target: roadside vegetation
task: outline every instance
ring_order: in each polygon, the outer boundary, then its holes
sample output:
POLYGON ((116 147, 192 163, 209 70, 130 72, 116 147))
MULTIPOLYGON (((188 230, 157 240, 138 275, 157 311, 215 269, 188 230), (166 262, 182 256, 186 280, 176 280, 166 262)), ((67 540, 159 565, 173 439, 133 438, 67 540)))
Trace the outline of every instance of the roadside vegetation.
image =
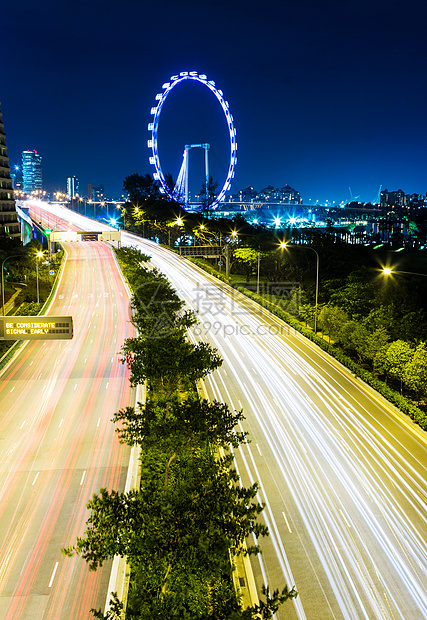
MULTIPOLYGON (((0 244, 0 262, 3 266, 4 291, 1 292, 0 303, 2 307, 4 294, 5 308, 5 315, 33 316, 40 313, 53 288, 63 257, 63 252, 59 251, 51 256, 50 260, 47 252, 43 250, 42 246, 38 240, 34 240, 24 246, 14 240, 4 239, 0 244), (38 298, 37 295, 37 278, 38 282, 38 298)), ((0 359, 13 346, 16 341, 2 341, 0 345, 0 359)))
MULTIPOLYGON (((209 207, 199 213, 187 213, 177 204, 165 199, 159 192, 158 183, 149 175, 135 175, 125 178, 124 189, 129 192, 129 201, 124 205, 123 216, 125 228, 178 250, 178 245, 218 245, 229 243, 231 250, 229 279, 225 277, 225 266, 218 264, 218 259, 190 259, 208 272, 253 297, 259 289, 260 301, 330 352, 424 428, 427 428, 427 258, 425 250, 413 250, 411 239, 403 252, 395 253, 392 245, 383 244, 367 247, 360 243, 349 244, 336 237, 330 225, 322 232, 311 227, 300 229, 291 226, 278 230, 252 224, 239 215, 229 219, 210 219, 209 207), (285 282, 294 287, 293 297, 274 296, 269 288, 270 282, 285 282), (320 261, 317 309, 315 304, 316 286, 316 259, 313 249, 317 252, 320 261), (395 268, 396 275, 387 276, 382 272, 385 266, 395 268)), ((398 246, 404 249, 404 241, 399 237, 398 246)))
POLYGON ((126 340, 123 347, 123 360, 130 368, 132 386, 147 383, 147 401, 118 411, 113 418, 121 443, 140 446, 141 478, 140 487, 125 494, 103 489, 87 505, 91 513, 84 536, 64 553, 81 555, 93 570, 115 555, 125 557, 131 570, 131 580, 126 607, 115 595, 106 616, 99 610, 92 610, 96 618, 138 620, 168 619, 205 620, 270 618, 281 603, 298 595, 294 589, 271 592, 264 587, 264 601, 242 610, 240 598, 233 585, 231 558, 244 553, 251 555, 261 552, 258 544, 243 545, 249 537, 259 538, 268 534, 266 526, 257 520, 264 507, 256 500, 257 484, 243 488, 233 464, 233 452, 247 441, 246 433, 236 429, 244 419, 242 411, 232 411, 223 403, 202 399, 198 392, 197 382, 220 366, 222 361, 216 350, 204 342, 193 344, 187 340, 187 330, 195 321, 194 314, 184 310, 183 303, 166 278, 159 271, 150 268, 149 259, 134 248, 121 248, 117 253, 124 273, 134 292, 132 301, 133 321, 138 335, 126 340))

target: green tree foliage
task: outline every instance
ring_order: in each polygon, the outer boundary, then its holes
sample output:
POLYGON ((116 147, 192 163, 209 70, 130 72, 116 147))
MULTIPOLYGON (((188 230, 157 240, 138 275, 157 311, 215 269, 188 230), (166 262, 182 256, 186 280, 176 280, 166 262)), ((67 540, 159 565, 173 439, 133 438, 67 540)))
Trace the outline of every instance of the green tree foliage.
MULTIPOLYGON (((229 450, 246 442, 246 434, 235 429, 244 420, 242 412, 233 412, 224 404, 201 399, 194 389, 195 382, 219 366, 222 360, 206 343, 192 344, 186 340, 186 329, 194 320, 193 314, 181 313, 181 305, 174 291, 165 282, 162 274, 148 269, 138 252, 121 253, 129 276, 140 287, 150 281, 163 285, 159 293, 161 304, 149 303, 154 290, 143 286, 144 293, 133 299, 134 323, 139 331, 138 336, 127 340, 123 348, 125 359, 131 369, 131 382, 135 385, 147 380, 150 388, 146 402, 120 410, 113 419, 121 442, 141 447, 141 488, 124 493, 103 489, 92 497, 87 506, 91 512, 85 533, 72 547, 62 550, 67 554, 79 553, 94 571, 115 554, 126 558, 132 572, 126 615, 127 620, 169 619, 205 620, 270 618, 281 603, 297 595, 295 589, 271 593, 265 588, 265 602, 243 611, 233 590, 229 552, 259 554, 258 544, 242 547, 248 536, 260 537, 268 534, 267 527, 256 520, 264 508, 256 499, 258 489, 256 484, 244 488, 233 465, 234 456, 229 450), (168 315, 168 321, 154 322, 163 312, 168 315)), ((123 605, 114 595, 111 608, 105 617, 101 611, 92 610, 97 618, 116 620, 121 617, 123 605)))
POLYGON ((234 258, 241 264, 243 265, 246 273, 246 281, 249 282, 251 275, 255 273, 258 261, 258 252, 250 247, 236 247, 233 251, 234 258))
POLYGON ((123 182, 123 190, 129 194, 130 201, 136 206, 137 205, 144 202, 147 198, 158 198, 160 195, 159 184, 151 175, 147 173, 143 175, 136 173, 134 173, 125 178, 123 182))
POLYGON ((348 319, 347 314, 339 307, 331 305, 326 305, 320 310, 318 318, 319 325, 324 332, 328 335, 330 341, 331 336, 337 340, 344 324, 348 319))
POLYGON ((412 358, 408 361, 403 370, 403 381, 407 387, 417 393, 419 396, 427 394, 427 349, 426 342, 420 342, 413 353, 412 358))
POLYGON ((357 354, 356 355, 359 361, 367 357, 367 348, 369 337, 368 329, 356 321, 350 320, 346 320, 342 325, 338 335, 338 340, 349 353, 357 354))
POLYGON ((371 362, 375 359, 377 355, 380 350, 386 347, 390 339, 390 337, 387 331, 384 326, 379 326, 371 333, 367 333, 364 349, 364 357, 371 362))
POLYGON ((221 365, 222 361, 216 350, 206 343, 193 344, 187 341, 184 328, 172 329, 167 333, 158 338, 152 336, 127 339, 123 348, 125 359, 131 371, 131 385, 138 385, 148 379, 162 397, 169 401, 173 393, 179 389, 185 391, 191 389, 197 380, 201 379, 221 365))
POLYGON ((410 361, 412 360, 414 351, 410 344, 402 340, 396 340, 384 349, 380 349, 379 355, 382 355, 382 359, 377 361, 377 367, 379 368, 389 377, 400 382, 401 390, 405 374, 405 368, 410 361))

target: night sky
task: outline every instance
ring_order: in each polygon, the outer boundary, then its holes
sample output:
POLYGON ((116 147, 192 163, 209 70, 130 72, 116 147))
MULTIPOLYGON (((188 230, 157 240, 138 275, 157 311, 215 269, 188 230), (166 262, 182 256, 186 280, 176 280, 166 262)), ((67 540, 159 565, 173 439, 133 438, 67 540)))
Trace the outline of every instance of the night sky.
MULTIPOLYGON (((108 196, 121 196, 123 178, 133 173, 154 172, 148 161, 150 110, 163 83, 182 70, 203 72, 222 90, 229 103, 237 132, 238 160, 232 191, 251 185, 257 189, 288 184, 299 190, 304 202, 349 200, 350 192, 364 201, 374 201, 380 188, 402 189, 407 193, 426 193, 427 129, 427 0, 264 0, 98 0, 15 0, 2 4, 0 98, 11 167, 21 161, 21 150, 37 150, 43 157, 44 184, 48 190, 65 189, 66 176, 77 175, 84 195, 88 184, 104 184, 108 196)), ((166 101, 159 124, 159 145, 163 171, 178 174, 184 142, 212 142, 212 173, 222 185, 227 167, 225 120, 213 94, 195 83, 175 88, 166 101)))

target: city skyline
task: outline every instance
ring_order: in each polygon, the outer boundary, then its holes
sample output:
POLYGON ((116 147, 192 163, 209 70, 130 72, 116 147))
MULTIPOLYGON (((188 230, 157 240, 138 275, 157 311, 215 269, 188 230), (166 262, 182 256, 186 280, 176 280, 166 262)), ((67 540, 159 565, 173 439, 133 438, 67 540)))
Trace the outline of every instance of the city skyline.
MULTIPOLYGON (((79 177, 82 193, 87 184, 104 185, 106 194, 120 196, 125 175, 155 171, 149 163, 148 126, 156 95, 173 74, 192 70, 207 74, 229 102, 237 133, 238 157, 232 193, 250 185, 259 190, 267 186, 282 187, 288 184, 299 191, 304 202, 349 201, 352 195, 365 202, 375 200, 380 187, 425 194, 426 131, 423 74, 426 56, 423 46, 423 24, 427 15, 427 5, 418 0, 404 4, 384 1, 340 3, 330 0, 320 6, 315 1, 266 4, 261 11, 256 3, 236 0, 231 7, 220 1, 200 4, 189 0, 178 7, 168 0, 152 8, 129 1, 88 2, 78 11, 69 11, 71 4, 20 0, 5 8, 7 56, 1 96, 10 165, 20 164, 21 151, 34 149, 43 155, 44 184, 48 190, 63 189, 70 174, 79 177), (32 28, 36 17, 40 27, 32 28)), ((175 128, 187 114, 203 134, 216 112, 205 105, 204 96, 193 96, 194 112, 184 91, 174 100, 167 101, 162 119, 166 171, 175 175, 180 164, 183 138, 175 128)), ((218 169, 227 165, 219 148, 218 169)), ((211 140, 200 135, 199 141, 211 140)))

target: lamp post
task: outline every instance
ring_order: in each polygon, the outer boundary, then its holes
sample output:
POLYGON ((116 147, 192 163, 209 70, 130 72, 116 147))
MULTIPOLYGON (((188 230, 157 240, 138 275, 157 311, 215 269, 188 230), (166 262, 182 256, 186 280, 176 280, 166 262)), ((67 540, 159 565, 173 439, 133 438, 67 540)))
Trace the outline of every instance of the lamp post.
POLYGON ((319 277, 319 264, 320 262, 318 253, 315 249, 310 246, 291 245, 283 241, 280 245, 282 249, 290 247, 294 247, 299 248, 303 247, 307 249, 312 250, 316 255, 316 279, 315 302, 315 306, 314 327, 314 332, 317 333, 317 325, 318 303, 319 277))
POLYGON ((39 296, 39 259, 43 256, 43 252, 37 252, 36 257, 36 276, 37 296, 37 301, 38 305, 40 303, 39 296))
POLYGON ((12 258, 21 257, 21 255, 13 255, 4 259, 2 263, 1 274, 2 294, 2 312, 4 317, 5 315, 5 305, 4 284, 4 265, 8 260, 12 258))

